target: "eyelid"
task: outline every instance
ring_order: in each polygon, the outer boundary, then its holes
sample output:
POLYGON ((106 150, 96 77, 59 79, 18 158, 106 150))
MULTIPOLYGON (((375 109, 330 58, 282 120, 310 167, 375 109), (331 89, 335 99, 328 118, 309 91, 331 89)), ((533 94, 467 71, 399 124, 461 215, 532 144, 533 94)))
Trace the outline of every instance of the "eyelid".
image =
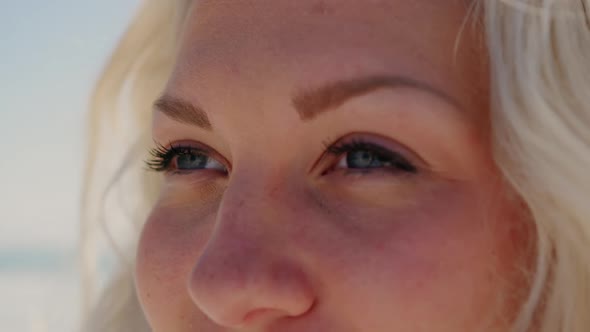
MULTIPOLYGON (((157 148, 166 149, 168 150, 173 149, 179 150, 188 149, 194 150, 195 152, 204 154, 210 158, 217 160, 220 164, 224 165, 228 173, 231 171, 231 165, 227 159, 214 149, 208 145, 197 141, 191 140, 178 140, 164 145, 155 141, 157 148)), ((185 170, 171 169, 168 171, 177 172, 185 172, 185 170)))
POLYGON ((200 142, 192 140, 185 140, 183 141, 178 141, 171 143, 173 147, 174 146, 187 146, 198 150, 205 153, 209 156, 216 159, 221 163, 225 165, 229 170, 230 164, 227 158, 226 158, 220 153, 216 150, 210 146, 200 142))
POLYGON ((385 155, 389 155, 393 154, 400 155, 400 157, 405 157, 400 154, 394 149, 388 149, 378 144, 357 139, 353 139, 348 142, 344 141, 339 141, 331 145, 326 147, 326 151, 334 155, 341 155, 345 153, 349 152, 350 148, 363 149, 369 149, 380 154, 385 155))
POLYGON ((342 137, 331 144, 332 145, 348 142, 361 141, 375 145, 379 148, 400 154, 400 156, 407 158, 409 162, 411 162, 422 168, 428 168, 431 166, 414 151, 405 145, 396 140, 379 134, 363 133, 352 133, 342 137))
POLYGON ((327 155, 330 149, 336 146, 359 141, 372 145, 386 153, 392 153, 397 154, 405 159, 419 169, 426 170, 430 169, 430 165, 416 153, 404 145, 395 140, 378 134, 374 134, 363 132, 358 132, 345 135, 335 140, 324 141, 324 151, 317 161, 312 165, 309 171, 310 173, 319 167, 320 169, 323 164, 328 163, 330 158, 327 155))

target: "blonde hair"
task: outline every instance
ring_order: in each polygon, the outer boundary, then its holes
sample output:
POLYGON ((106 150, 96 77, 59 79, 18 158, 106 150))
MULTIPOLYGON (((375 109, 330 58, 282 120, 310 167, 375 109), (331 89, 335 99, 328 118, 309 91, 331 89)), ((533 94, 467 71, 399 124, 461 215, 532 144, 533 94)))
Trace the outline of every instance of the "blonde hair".
MULTIPOLYGON (((590 332, 590 201, 590 75, 590 19, 583 0, 567 2, 562 0, 491 0, 472 3, 481 9, 491 64, 492 130, 494 157, 505 178, 525 202, 535 224, 536 259, 527 296, 513 325, 513 331, 568 332, 590 332)), ((139 199, 128 213, 137 223, 135 235, 158 192, 159 179, 137 167, 138 157, 151 143, 146 132, 149 127, 151 102, 158 97, 173 67, 179 34, 191 0, 149 0, 144 3, 136 18, 117 48, 96 88, 89 118, 89 148, 83 202, 83 221, 81 229, 85 321, 83 331, 117 332, 149 330, 136 297, 132 272, 134 264, 122 264, 118 277, 113 279, 98 301, 94 295, 96 229, 101 226, 124 262, 133 262, 132 251, 118 247, 105 222, 106 217, 102 212, 109 193, 116 187, 120 190, 130 190, 139 199), (108 139, 125 145, 115 152, 111 145, 105 148, 108 139)))

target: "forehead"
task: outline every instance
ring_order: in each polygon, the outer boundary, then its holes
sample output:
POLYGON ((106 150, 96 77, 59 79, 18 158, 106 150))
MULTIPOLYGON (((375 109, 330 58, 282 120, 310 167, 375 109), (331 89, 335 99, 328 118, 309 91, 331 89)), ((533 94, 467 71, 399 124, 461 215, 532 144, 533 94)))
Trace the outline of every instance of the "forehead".
POLYGON ((394 15, 399 18, 405 13, 416 11, 422 12, 428 15, 429 13, 450 14, 452 10, 463 11, 472 4, 472 0, 442 0, 438 1, 428 0, 312 0, 242 0, 238 1, 232 0, 194 0, 193 7, 204 17, 216 16, 219 12, 232 13, 238 16, 245 17, 247 13, 257 17, 271 16, 278 14, 293 18, 311 18, 316 15, 341 16, 364 16, 368 14, 386 16, 394 15))
POLYGON ((434 1, 429 0, 241 0, 197 0, 190 13, 184 31, 183 46, 183 55, 197 55, 204 60, 210 56, 231 55, 238 57, 248 56, 254 50, 260 53, 265 50, 273 55, 296 55, 317 47, 326 51, 334 47, 346 47, 359 49, 380 46, 384 49, 394 50, 398 53, 407 52, 429 51, 443 46, 445 50, 451 49, 467 13, 466 5, 463 1, 451 0, 434 1))
POLYGON ((269 92, 279 88, 275 82, 287 82, 294 86, 305 86, 320 81, 331 81, 358 75, 372 75, 384 73, 405 76, 437 86, 448 86, 449 93, 460 99, 472 99, 471 95, 481 93, 482 84, 474 84, 474 80, 485 82, 481 50, 470 31, 461 34, 461 47, 455 49, 458 36, 465 23, 468 12, 468 5, 465 0, 296 0, 197 0, 188 16, 183 32, 181 48, 169 88, 181 93, 195 95, 197 91, 247 83, 269 92))

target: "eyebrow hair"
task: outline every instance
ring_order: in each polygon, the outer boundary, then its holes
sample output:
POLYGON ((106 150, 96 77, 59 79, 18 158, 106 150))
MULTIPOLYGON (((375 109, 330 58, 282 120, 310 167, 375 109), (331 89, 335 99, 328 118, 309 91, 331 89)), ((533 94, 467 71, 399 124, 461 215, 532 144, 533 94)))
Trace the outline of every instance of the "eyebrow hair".
POLYGON ((305 121, 313 119, 318 115, 326 111, 334 109, 342 105, 348 100, 382 88, 396 88, 400 87, 417 89, 431 94, 440 98, 456 107, 461 108, 459 102, 448 94, 425 83, 402 76, 371 76, 365 78, 337 81, 319 88, 303 90, 296 94, 292 102, 301 119, 305 121))
MULTIPOLYGON (((461 108, 459 102, 448 94, 425 83, 402 76, 372 76, 364 78, 338 81, 313 89, 307 89, 295 94, 292 100, 293 106, 303 121, 311 120, 321 113, 337 108, 352 98, 360 96, 382 88, 397 88, 401 87, 421 90, 436 96, 457 108, 461 108)), ((199 107, 181 99, 167 95, 164 95, 154 102, 154 109, 179 122, 196 126, 208 130, 212 130, 212 125, 205 111, 199 107)))
POLYGON ((208 130, 212 129, 211 123, 205 111, 201 108, 181 99, 166 95, 164 95, 155 101, 153 105, 155 111, 159 111, 171 118, 180 122, 196 126, 208 130))

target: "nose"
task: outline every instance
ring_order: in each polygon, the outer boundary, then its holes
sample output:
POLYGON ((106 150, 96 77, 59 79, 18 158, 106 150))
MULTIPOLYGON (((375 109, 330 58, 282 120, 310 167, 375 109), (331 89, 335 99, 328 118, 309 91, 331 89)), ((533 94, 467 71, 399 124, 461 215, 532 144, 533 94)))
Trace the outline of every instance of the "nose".
POLYGON ((314 303, 314 294, 307 275, 292 253, 286 252, 280 235, 268 229, 285 229, 276 226, 282 220, 268 220, 269 215, 261 204, 248 204, 256 200, 251 194, 246 201, 243 195, 232 195, 232 189, 228 188, 218 211, 215 229, 196 263, 189 280, 188 285, 190 296, 199 309, 218 325, 230 328, 245 328, 264 325, 278 318, 301 316, 310 310, 314 303))

